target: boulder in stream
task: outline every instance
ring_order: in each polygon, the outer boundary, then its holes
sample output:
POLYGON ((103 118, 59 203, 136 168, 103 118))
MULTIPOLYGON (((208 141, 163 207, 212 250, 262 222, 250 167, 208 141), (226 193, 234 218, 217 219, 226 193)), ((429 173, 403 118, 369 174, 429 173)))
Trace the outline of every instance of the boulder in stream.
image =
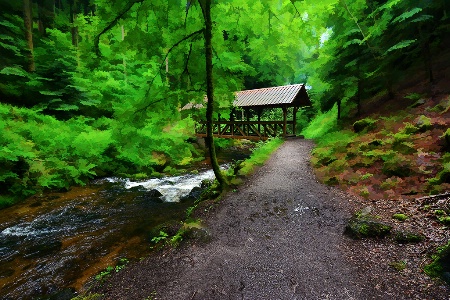
POLYGON ((160 192, 156 189, 151 189, 153 190, 143 192, 142 194, 137 197, 140 198, 145 201, 158 202, 162 202, 164 201, 160 198, 163 196, 161 192, 160 192))
POLYGON ((201 196, 204 190, 203 188, 199 187, 194 187, 190 192, 189 194, 185 196, 180 198, 180 202, 186 202, 191 200, 192 201, 198 200, 201 196))

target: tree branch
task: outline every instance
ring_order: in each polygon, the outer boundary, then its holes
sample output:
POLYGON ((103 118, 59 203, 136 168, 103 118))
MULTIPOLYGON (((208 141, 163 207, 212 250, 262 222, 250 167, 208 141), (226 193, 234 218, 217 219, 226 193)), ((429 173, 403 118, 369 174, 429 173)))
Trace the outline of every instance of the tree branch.
MULTIPOLYGON (((161 64, 159 68, 159 70, 161 70, 165 64, 166 59, 172 50, 181 44, 182 42, 187 40, 199 34, 203 33, 204 29, 205 28, 202 28, 184 37, 176 43, 170 47, 168 51, 164 57, 161 64)), ((141 108, 137 110, 136 109, 136 113, 145 110, 152 105, 158 102, 162 101, 162 99, 160 99, 148 104, 141 108)), ((150 92, 152 84, 158 75, 157 73, 152 79, 149 84, 149 86, 144 97, 147 98, 150 92)))
POLYGON ((368 39, 367 41, 366 36, 363 31, 361 27, 358 22, 358 19, 351 13, 345 0, 341 0, 342 4, 343 3, 346 10, 349 14, 352 20, 354 21, 363 37, 363 40, 365 40, 367 45, 367 46, 372 54, 374 58, 376 58, 375 55, 372 50, 373 49, 370 45, 368 39))
POLYGON ((99 47, 100 37, 111 29, 117 24, 119 20, 123 18, 123 16, 135 5, 133 4, 141 3, 145 0, 133 0, 133 2, 128 2, 126 7, 105 27, 94 39, 94 49, 97 56, 101 56, 100 50, 99 47))
MULTIPOLYGON (((295 3, 294 0, 289 1, 291 2, 295 9, 297 14, 301 17, 301 15, 296 6, 295 7, 295 3)), ((294 17, 295 19, 295 14, 294 17)))

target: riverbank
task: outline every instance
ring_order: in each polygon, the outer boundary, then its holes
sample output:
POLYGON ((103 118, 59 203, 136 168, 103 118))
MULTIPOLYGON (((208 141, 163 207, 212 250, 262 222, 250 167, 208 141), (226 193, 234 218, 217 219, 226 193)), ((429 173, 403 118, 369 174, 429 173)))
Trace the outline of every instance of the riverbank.
POLYGON ((424 290, 418 289, 409 290, 416 279, 413 275, 405 277, 387 265, 372 260, 371 250, 342 235, 346 221, 356 209, 361 207, 356 198, 351 198, 336 189, 318 183, 309 164, 309 153, 314 143, 304 140, 288 140, 259 171, 236 190, 228 193, 217 205, 209 207, 202 238, 191 240, 177 248, 167 248, 114 274, 105 284, 94 288, 91 292, 103 295, 102 299, 325 299, 410 299, 409 295, 422 299, 447 299, 448 288, 424 275, 421 276, 428 288, 424 290))

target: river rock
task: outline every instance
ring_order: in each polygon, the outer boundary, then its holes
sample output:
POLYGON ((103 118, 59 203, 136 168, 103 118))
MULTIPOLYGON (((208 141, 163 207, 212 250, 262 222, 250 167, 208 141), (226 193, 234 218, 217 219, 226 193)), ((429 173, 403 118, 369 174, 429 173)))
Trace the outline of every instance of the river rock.
POLYGON ((194 187, 190 192, 189 194, 185 196, 180 198, 180 202, 194 201, 200 199, 201 196, 204 190, 204 188, 200 187, 194 187))
POLYGON ((204 228, 200 228, 192 227, 194 228, 190 228, 186 229, 184 236, 188 239, 194 240, 196 242, 201 244, 205 244, 211 241, 212 237, 208 230, 204 228))
POLYGON ((151 198, 159 198, 163 196, 161 192, 156 189, 153 189, 145 193, 145 196, 151 198))

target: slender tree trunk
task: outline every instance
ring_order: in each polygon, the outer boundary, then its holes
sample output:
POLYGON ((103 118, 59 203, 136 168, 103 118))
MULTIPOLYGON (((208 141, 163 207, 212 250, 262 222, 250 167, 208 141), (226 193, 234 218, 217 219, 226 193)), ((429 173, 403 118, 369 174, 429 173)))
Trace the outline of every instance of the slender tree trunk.
POLYGON ((337 120, 340 120, 341 118, 341 99, 338 99, 337 104, 337 120))
POLYGON ((25 38, 27 42, 29 54, 28 52, 28 64, 27 68, 28 72, 34 72, 35 70, 34 53, 33 48, 32 27, 33 22, 32 17, 32 5, 31 0, 23 0, 23 14, 25 33, 25 38))
POLYGON ((38 12, 39 24, 38 28, 41 35, 44 36, 46 35, 46 30, 47 28, 51 28, 54 26, 55 12, 55 0, 40 0, 36 3, 38 3, 38 12))
POLYGON ((76 20, 77 16, 77 2, 76 0, 72 0, 70 4, 70 20, 72 28, 71 29, 72 41, 72 45, 76 47, 78 47, 78 27, 74 24, 76 20))
POLYGON ((223 189, 226 184, 226 180, 223 174, 221 173, 216 154, 213 137, 213 115, 214 93, 213 78, 212 67, 213 69, 212 60, 212 31, 211 8, 211 0, 201 0, 203 16, 204 17, 205 25, 204 35, 205 41, 206 76, 207 90, 207 103, 206 116, 207 136, 206 140, 209 151, 211 163, 214 173, 219 184, 220 189, 223 189))
POLYGON ((361 61, 360 63, 361 57, 361 51, 360 47, 358 47, 358 51, 357 68, 357 116, 359 117, 361 113, 361 82, 362 78, 361 73, 361 61))

